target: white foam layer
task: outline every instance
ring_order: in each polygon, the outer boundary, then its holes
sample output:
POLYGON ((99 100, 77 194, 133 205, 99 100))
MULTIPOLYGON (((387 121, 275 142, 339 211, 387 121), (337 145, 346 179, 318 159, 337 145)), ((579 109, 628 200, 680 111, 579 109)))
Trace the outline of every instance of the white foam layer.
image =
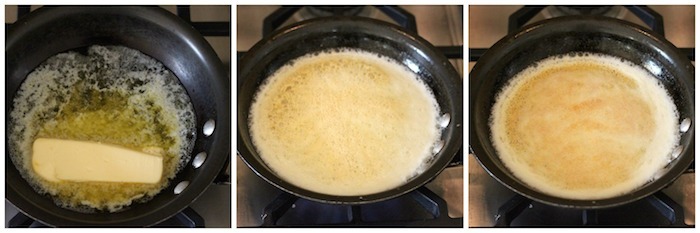
POLYGON ((433 156, 431 149, 440 136, 437 121, 439 111, 437 103, 429 89, 416 75, 400 64, 372 53, 354 50, 342 50, 304 56, 281 68, 261 86, 251 107, 250 120, 251 136, 261 157, 268 166, 288 182, 309 190, 332 195, 366 195, 391 189, 399 186, 424 169, 423 164, 433 156))
POLYGON ((599 54, 586 54, 575 56, 552 57, 544 60, 518 74, 499 94, 493 107, 490 125, 494 144, 501 159, 516 177, 535 189, 551 195, 572 199, 593 200, 618 196, 632 191, 648 182, 667 164, 672 150, 678 143, 678 116, 674 103, 659 81, 640 67, 621 59, 599 54))

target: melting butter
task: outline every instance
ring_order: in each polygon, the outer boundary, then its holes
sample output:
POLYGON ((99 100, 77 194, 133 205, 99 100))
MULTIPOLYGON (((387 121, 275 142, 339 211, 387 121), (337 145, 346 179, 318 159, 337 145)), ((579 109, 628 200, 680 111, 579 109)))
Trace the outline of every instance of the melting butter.
POLYGON ((122 46, 90 46, 84 55, 73 51, 58 54, 48 59, 29 74, 14 97, 8 128, 8 145, 11 159, 23 177, 37 192, 51 195, 56 203, 63 207, 82 212, 108 211, 113 212, 121 210, 132 203, 147 201, 167 186, 168 182, 187 162, 196 136, 194 110, 186 92, 174 75, 162 64, 138 51, 122 46), (54 182, 37 175, 33 167, 33 144, 37 138, 48 138, 79 141, 86 141, 120 146, 130 150, 156 152, 161 155, 162 171, 157 182, 144 183, 103 181, 104 180, 82 181, 75 177, 61 182, 54 182))
MULTIPOLYGON (((77 182, 112 182, 135 183, 157 183, 161 179, 163 168, 163 159, 161 154, 151 154, 125 148, 120 146, 84 141, 67 140, 47 138, 39 138, 34 141, 33 147, 32 162, 34 171, 43 178, 52 182, 72 181, 77 182)), ((149 148, 151 152, 159 149, 149 148)))

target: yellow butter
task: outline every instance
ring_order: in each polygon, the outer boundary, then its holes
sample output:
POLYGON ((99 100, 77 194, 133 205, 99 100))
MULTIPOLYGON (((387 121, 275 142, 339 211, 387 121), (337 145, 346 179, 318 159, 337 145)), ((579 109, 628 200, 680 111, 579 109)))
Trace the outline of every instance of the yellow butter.
POLYGON ((160 181, 162 175, 163 165, 162 157, 114 145, 92 142, 44 138, 39 138, 34 141, 33 147, 32 162, 34 171, 40 176, 50 181, 101 182, 148 183, 156 183, 160 181))

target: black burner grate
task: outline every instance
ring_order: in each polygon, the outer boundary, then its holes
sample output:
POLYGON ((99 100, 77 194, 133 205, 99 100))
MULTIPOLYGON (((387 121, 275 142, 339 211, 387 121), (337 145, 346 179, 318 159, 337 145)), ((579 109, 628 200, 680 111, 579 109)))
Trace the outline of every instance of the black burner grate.
POLYGON ((410 193, 390 200, 375 203, 360 205, 343 205, 327 204, 306 200, 285 192, 276 197, 264 210, 261 216, 263 222, 262 227, 269 227, 274 226, 281 227, 307 227, 311 226, 332 227, 355 226, 386 226, 437 227, 462 227, 464 218, 452 218, 448 216, 447 204, 443 199, 424 186, 410 193))
MULTIPOLYGON (((663 17, 652 9, 646 6, 625 6, 625 8, 631 12, 641 20, 654 31, 660 35, 664 36, 665 32, 663 24, 663 17)), ((508 33, 512 33, 524 26, 534 17, 538 14, 545 8, 551 6, 525 6, 509 16, 508 33)), ((476 62, 487 50, 486 48, 469 48, 469 62, 476 62)), ((694 61, 695 48, 679 48, 682 54, 684 54, 692 61, 694 61)))
MULTIPOLYGON (((263 37, 271 34, 274 30, 278 28, 295 13, 305 6, 283 6, 265 18, 263 25, 263 37)), ((417 33, 417 28, 415 18, 412 14, 397 6, 374 6, 401 26, 412 32, 417 33)), ((323 7, 323 8, 327 14, 345 15, 347 9, 357 9, 356 6, 318 6, 316 9, 320 9, 318 7, 323 7)))
MULTIPOLYGON (((646 6, 624 6, 627 9, 638 17, 654 31, 660 35, 664 36, 665 34, 663 23, 663 17, 655 11, 646 6)), ((509 16, 509 23, 508 32, 510 33, 514 32, 523 26, 545 8, 550 6, 525 6, 509 16)), ((594 10, 585 11, 580 9, 602 9, 603 6, 583 6, 579 7, 571 6, 565 6, 560 9, 570 9, 588 12, 592 14, 596 12, 594 10)))
MULTIPOLYGON (((301 10, 305 6, 283 6, 266 17, 263 23, 263 37, 269 36, 272 32, 280 27, 296 13, 301 10)), ((411 32, 418 34, 415 17, 409 12, 397 6, 372 6, 385 14, 400 26, 411 32)), ((463 59, 463 50, 462 46, 435 46, 441 52, 449 59, 463 59)), ((245 53, 245 51, 237 51, 237 57, 239 61, 245 53)), ((344 11, 327 10, 328 13, 338 13, 342 15, 344 11)), ((329 6, 328 8, 335 8, 348 9, 347 6, 329 6)))
POLYGON ((599 227, 622 226, 631 226, 638 227, 649 226, 694 227, 685 224, 684 219, 683 207, 662 192, 658 192, 652 195, 638 201, 617 207, 593 210, 586 209, 586 210, 556 207, 536 202, 517 194, 500 207, 496 216, 496 227, 531 226, 594 226, 599 227))
MULTIPOLYGON (((197 212, 192 209, 188 207, 176 215, 157 224, 151 227, 162 228, 203 228, 205 225, 205 221, 197 212)), ((40 222, 33 219, 20 212, 13 217, 8 223, 7 228, 45 228, 50 227, 45 225, 40 222)))

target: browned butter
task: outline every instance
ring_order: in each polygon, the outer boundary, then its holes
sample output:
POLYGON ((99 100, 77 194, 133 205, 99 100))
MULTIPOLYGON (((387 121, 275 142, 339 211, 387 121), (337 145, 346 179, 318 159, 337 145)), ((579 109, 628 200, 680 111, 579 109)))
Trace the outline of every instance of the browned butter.
POLYGON ((492 110, 491 129, 493 142, 501 159, 514 175, 529 186, 554 196, 573 199, 599 199, 617 196, 631 191, 651 180, 667 163, 672 150, 679 140, 676 108, 671 98, 660 83, 649 73, 640 67, 621 59, 599 54, 586 54, 577 56, 550 57, 519 73, 499 94, 492 110))

